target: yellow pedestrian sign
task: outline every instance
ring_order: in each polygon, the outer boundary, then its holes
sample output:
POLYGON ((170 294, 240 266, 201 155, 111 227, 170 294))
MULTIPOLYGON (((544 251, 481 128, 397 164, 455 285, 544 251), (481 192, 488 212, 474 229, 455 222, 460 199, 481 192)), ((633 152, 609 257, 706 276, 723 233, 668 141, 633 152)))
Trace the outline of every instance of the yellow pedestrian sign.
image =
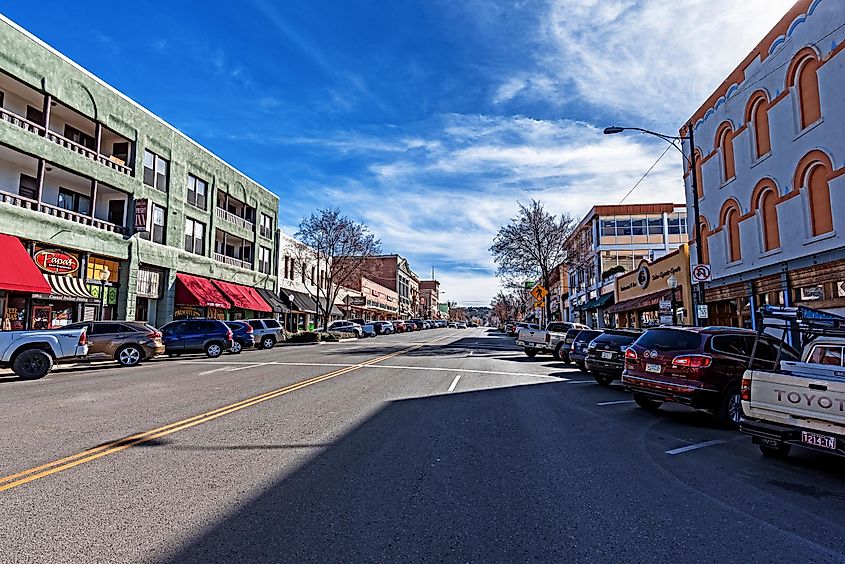
POLYGON ((543 307, 544 303, 544 301, 543 300, 539 300, 534 302, 534 308, 539 308, 543 307))
POLYGON ((539 284, 533 288, 530 293, 537 301, 541 301, 548 295, 548 291, 543 286, 539 284))

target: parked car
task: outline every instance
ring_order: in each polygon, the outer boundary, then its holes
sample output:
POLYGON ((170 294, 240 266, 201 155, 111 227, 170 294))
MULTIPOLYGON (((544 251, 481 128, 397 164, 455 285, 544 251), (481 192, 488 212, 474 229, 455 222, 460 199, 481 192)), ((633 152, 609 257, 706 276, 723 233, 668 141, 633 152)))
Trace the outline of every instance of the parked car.
POLYGON ((571 364, 570 353, 572 344, 579 333, 587 328, 577 324, 574 324, 575 326, 567 331, 555 350, 555 357, 567 364, 571 364))
MULTIPOLYGON (((799 361, 772 362, 772 367, 748 370, 744 373, 740 390, 743 414, 739 423, 740 430, 749 435, 764 455, 780 458, 786 457, 793 446, 845 456, 845 419, 842 414, 845 403, 845 318, 804 308, 786 308, 767 306, 762 309, 762 321, 758 327, 761 332, 778 325, 784 330, 797 330, 808 338, 799 361)), ((764 354, 770 351, 764 347, 764 354)))
POLYGON ((568 330, 574 327, 582 329, 588 329, 588 327, 578 324, 566 322, 550 322, 544 330, 529 328, 521 328, 518 333, 516 344, 524 349, 527 356, 533 357, 539 354, 553 354, 557 359, 561 359, 561 348, 563 345, 563 338, 568 330))
POLYGON ((593 376, 597 383, 607 387, 612 381, 621 377, 624 370, 625 360, 625 351, 642 333, 641 331, 608 329, 591 341, 588 345, 586 358, 584 362, 587 369, 593 376))
POLYGON ((396 333, 403 333, 408 331, 406 323, 402 320, 394 320, 392 323, 394 327, 396 333))
POLYGON ((254 335, 254 339, 258 347, 264 349, 269 349, 274 347, 276 343, 285 341, 283 326, 277 320, 269 318, 263 318, 261 319, 253 319, 245 320, 253 329, 254 335))
POLYGON ((243 349, 250 349, 256 346, 255 334, 253 326, 246 322, 242 321, 227 321, 226 324, 232 331, 233 335, 233 344, 229 352, 233 354, 237 354, 241 353, 243 349))
POLYGON ((213 319, 196 318, 190 319, 177 320, 163 326, 161 330, 165 351, 168 355, 173 356, 189 353, 204 353, 211 358, 217 358, 224 352, 230 350, 233 345, 233 332, 224 322, 213 319))
POLYGON ((457 328, 457 323, 455 322, 449 322, 448 324, 448 328, 457 328))
POLYGON ((477 328, 478 326, 479 325, 475 322, 468 322, 467 324, 469 328, 477 328))
POLYGON ((585 360, 587 355, 589 343, 595 338, 602 334, 601 330, 588 329, 579 331, 573 342, 569 353, 569 357, 578 367, 582 372, 587 373, 587 369, 585 364, 585 360))
POLYGON ((65 329, 75 329, 80 328, 86 331, 88 343, 88 359, 93 360, 113 359, 123 366, 134 366, 145 360, 164 354, 165 347, 162 341, 162 334, 154 327, 143 322, 129 321, 91 321, 68 324, 65 329))
POLYGON ((458 322, 457 324, 456 322, 456 327, 459 329, 466 329, 468 328, 466 322, 458 322))
POLYGON ((0 331, 0 368, 10 368, 20 379, 33 380, 41 378, 48 374, 56 361, 68 361, 84 358, 88 353, 87 334, 85 328, 72 328, 74 329, 19 331, 0 331))
POLYGON ((376 337, 377 335, 376 329, 372 323, 367 323, 360 326, 362 331, 362 336, 366 338, 367 337, 376 337))
MULTIPOLYGON (((626 350, 622 384, 633 393, 633 398, 640 407, 647 410, 657 410, 663 402, 673 402, 708 411, 716 415, 727 424, 738 425, 742 411, 740 395, 741 378, 749 362, 755 337, 754 331, 728 327, 661 327, 647 330, 626 350)), ((760 358, 774 359, 779 342, 773 337, 766 335, 761 338, 759 345, 760 358)), ((799 356, 793 349, 785 347, 782 358, 795 361, 799 356)))
POLYGON ((328 326, 328 330, 334 332, 349 333, 359 338, 363 336, 363 330, 361 325, 348 320, 338 320, 331 322, 328 326))
POLYGON ((390 321, 373 321, 372 324, 377 334, 389 335, 395 333, 396 331, 393 325, 390 321))

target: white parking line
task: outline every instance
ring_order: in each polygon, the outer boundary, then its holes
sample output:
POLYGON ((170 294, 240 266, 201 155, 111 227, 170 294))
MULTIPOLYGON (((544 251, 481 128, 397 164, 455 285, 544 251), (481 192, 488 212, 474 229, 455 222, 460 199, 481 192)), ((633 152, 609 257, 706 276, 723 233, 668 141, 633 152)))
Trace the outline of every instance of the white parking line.
POLYGON ((448 390, 448 392, 453 392, 455 389, 461 376, 457 375, 452 382, 448 390))
POLYGON ((214 373, 222 371, 229 370, 229 366, 225 366, 220 368, 204 371, 199 373, 199 375, 205 375, 214 373))
POLYGON ((274 364, 274 363, 270 362, 266 362, 264 363, 257 363, 250 366, 242 366, 228 369, 228 372, 231 372, 243 370, 274 364))
POLYGON ((633 400, 620 400, 616 401, 611 401, 599 402, 595 405, 601 406, 616 405, 622 404, 635 403, 635 401, 633 400))
POLYGON ((666 451, 666 454, 675 455, 702 448, 723 444, 726 441, 720 440, 712 440, 710 441, 706 441, 687 446, 669 450, 666 451))

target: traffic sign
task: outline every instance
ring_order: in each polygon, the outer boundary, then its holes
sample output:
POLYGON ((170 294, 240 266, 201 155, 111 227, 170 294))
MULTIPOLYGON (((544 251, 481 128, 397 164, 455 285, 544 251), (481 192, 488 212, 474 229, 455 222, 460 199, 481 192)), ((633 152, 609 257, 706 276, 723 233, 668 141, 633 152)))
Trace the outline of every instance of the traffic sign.
POLYGON ((671 300, 661 299, 659 302, 659 311, 662 312, 667 312, 671 313, 672 305, 672 304, 671 300))
POLYGON ((543 300, 539 300, 534 302, 534 308, 539 308, 543 307, 544 303, 544 301, 543 300))
POLYGON ((709 316, 709 306, 706 304, 698 304, 697 307, 697 317, 700 319, 707 319, 709 316))
POLYGON ((540 301, 544 299, 548 295, 548 291, 541 285, 537 285, 532 289, 530 293, 536 299, 534 300, 540 301))
POLYGON ((710 281, 711 277, 711 266, 708 264, 697 264, 692 270, 692 277, 695 282, 703 282, 710 281))

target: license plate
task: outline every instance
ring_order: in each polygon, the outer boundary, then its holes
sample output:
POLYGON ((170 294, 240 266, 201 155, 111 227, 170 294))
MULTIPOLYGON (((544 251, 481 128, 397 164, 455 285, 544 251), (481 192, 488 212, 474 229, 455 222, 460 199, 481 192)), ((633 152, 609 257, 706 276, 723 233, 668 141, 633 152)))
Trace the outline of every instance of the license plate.
POLYGON ((661 365, 648 363, 647 365, 646 363, 646 371, 652 373, 661 373, 662 368, 661 365))
POLYGON ((836 441, 835 437, 830 437, 813 433, 802 431, 802 442, 806 444, 831 450, 836 450, 836 441))
POLYGON ((611 352, 605 352, 607 351, 601 353, 603 354, 601 355, 603 359, 612 359, 614 356, 615 355, 611 352))

